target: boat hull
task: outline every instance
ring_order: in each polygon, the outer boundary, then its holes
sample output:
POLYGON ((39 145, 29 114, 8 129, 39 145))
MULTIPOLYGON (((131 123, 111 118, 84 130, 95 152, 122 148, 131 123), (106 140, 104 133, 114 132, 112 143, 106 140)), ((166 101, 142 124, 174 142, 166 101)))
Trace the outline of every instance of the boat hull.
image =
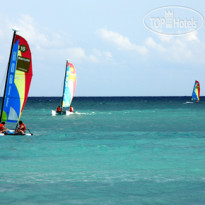
POLYGON ((23 135, 30 136, 33 134, 29 133, 21 134, 19 133, 15 134, 15 130, 10 130, 6 132, 8 132, 8 134, 2 133, 0 133, 0 136, 9 135, 20 135, 25 136, 23 135))
POLYGON ((69 115, 74 113, 67 110, 65 111, 58 112, 54 110, 51 111, 52 115, 52 116, 61 115, 69 115))

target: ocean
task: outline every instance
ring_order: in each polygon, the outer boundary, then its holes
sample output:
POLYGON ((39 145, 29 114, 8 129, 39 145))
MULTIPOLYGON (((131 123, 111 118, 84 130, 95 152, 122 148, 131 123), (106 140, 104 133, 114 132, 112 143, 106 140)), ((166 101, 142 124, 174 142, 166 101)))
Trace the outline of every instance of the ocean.
POLYGON ((45 98, 29 97, 21 119, 32 132, 34 136, 0 136, 0 204, 25 205, 35 204, 96 205, 118 205, 159 204, 182 205, 205 204, 205 98, 202 97, 200 103, 189 103, 190 98, 186 97, 75 97, 72 103, 75 113, 68 116, 51 116, 51 109, 55 110, 60 103, 60 98, 49 97, 45 98))

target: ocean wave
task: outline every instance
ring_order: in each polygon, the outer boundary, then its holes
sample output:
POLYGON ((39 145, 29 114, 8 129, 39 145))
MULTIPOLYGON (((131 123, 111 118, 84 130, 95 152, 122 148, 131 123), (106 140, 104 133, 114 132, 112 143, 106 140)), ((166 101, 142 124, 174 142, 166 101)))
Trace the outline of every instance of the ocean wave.
MULTIPOLYGON (((36 173, 20 174, 12 175, 1 177, 0 182, 2 184, 6 183, 7 184, 33 184, 38 182, 39 183, 49 183, 72 182, 87 182, 110 183, 133 182, 143 182, 141 181, 147 182, 158 183, 181 182, 192 182, 190 183, 199 182, 205 182, 205 178, 203 177, 186 177, 181 175, 177 176, 164 176, 160 175, 152 176, 148 176, 139 174, 135 174, 131 175, 125 173, 121 173, 109 175, 109 173, 99 172, 88 173, 85 171, 81 171, 83 172, 76 173, 74 174, 70 172, 71 173, 36 173)), ((12 190, 12 188, 8 186, 4 187, 1 186, 0 191, 1 192, 7 191, 8 190, 12 190)))

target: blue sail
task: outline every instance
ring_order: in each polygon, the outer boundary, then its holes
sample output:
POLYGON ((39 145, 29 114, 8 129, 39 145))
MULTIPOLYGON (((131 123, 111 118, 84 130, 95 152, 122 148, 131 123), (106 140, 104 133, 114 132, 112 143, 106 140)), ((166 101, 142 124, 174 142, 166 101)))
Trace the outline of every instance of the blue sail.
POLYGON ((70 107, 70 106, 72 102, 72 100, 74 96, 76 84, 76 73, 75 68, 72 63, 67 62, 66 66, 66 70, 64 86, 63 98, 62 107, 70 107))
POLYGON ((200 85, 198 81, 195 81, 193 91, 191 100, 194 102, 199 102, 200 96, 200 85))

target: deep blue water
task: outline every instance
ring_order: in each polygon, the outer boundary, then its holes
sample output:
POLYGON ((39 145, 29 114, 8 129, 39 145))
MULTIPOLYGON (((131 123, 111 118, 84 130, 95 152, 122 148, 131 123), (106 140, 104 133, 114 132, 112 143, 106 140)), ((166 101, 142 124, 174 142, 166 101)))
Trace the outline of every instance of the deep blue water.
POLYGON ((33 136, 1 136, 0 141, 0 204, 89 204, 134 204, 205 204, 205 98, 201 98, 200 103, 185 103, 191 100, 186 97, 109 97, 89 98, 77 97, 73 99, 74 114, 67 116, 51 116, 51 110, 56 108, 60 102, 60 98, 29 98, 26 105, 21 119, 34 134, 33 136))

